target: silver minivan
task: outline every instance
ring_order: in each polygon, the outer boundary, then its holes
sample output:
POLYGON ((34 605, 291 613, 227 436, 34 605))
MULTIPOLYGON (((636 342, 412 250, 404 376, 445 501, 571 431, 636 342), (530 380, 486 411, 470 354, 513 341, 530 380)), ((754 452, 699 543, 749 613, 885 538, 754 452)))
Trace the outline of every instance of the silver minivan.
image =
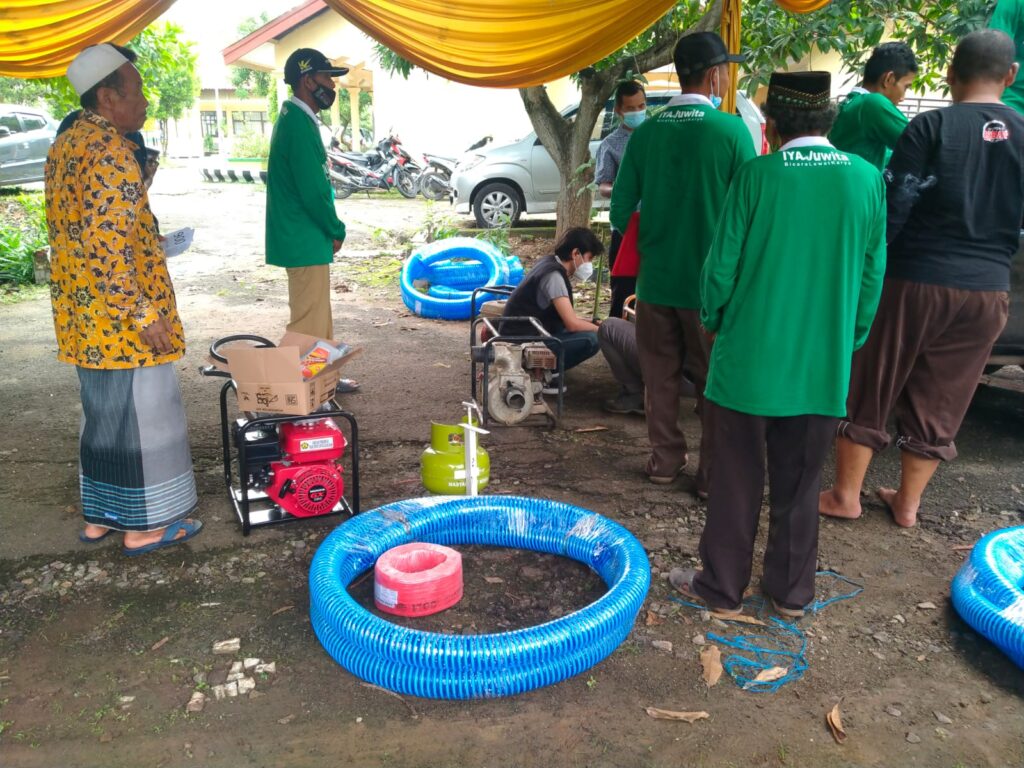
MULTIPOLYGON (((452 177, 450 201, 458 214, 473 214, 479 228, 493 228, 516 222, 522 213, 534 214, 555 212, 561 184, 557 166, 534 132, 521 139, 509 144, 484 149, 465 155, 459 161, 452 177)), ((765 121, 758 107, 743 94, 737 92, 737 114, 742 117, 750 132, 753 143, 759 154, 766 152, 765 121)), ((613 100, 608 100, 602 119, 597 120, 590 144, 591 157, 595 156, 601 140, 615 128, 613 100)), ((677 92, 647 94, 648 110, 656 110, 665 106, 677 92)), ((579 108, 577 104, 562 111, 562 115, 571 118, 579 108)), ((594 205, 599 208, 606 208, 609 200, 595 196, 594 205)))
POLYGON ((0 186, 43 181, 45 163, 49 149, 55 137, 58 124, 44 112, 34 107, 0 104, 0 186))

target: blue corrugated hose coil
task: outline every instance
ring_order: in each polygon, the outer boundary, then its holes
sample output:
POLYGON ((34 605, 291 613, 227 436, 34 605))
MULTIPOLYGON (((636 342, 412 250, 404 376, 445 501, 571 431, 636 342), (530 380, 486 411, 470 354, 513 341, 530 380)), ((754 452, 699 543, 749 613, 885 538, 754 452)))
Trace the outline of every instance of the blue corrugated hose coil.
POLYGON ((337 527, 319 547, 310 569, 311 622, 321 644, 338 663, 360 678, 391 691, 428 698, 451 699, 490 698, 517 694, 560 681, 586 670, 607 657, 628 636, 650 585, 650 568, 643 546, 623 526, 588 510, 555 501, 506 496, 434 497, 396 502, 362 514, 337 527), (373 567, 378 557, 392 547, 411 542, 427 542, 445 545, 474 544, 526 549, 569 557, 590 566, 610 588, 599 600, 571 614, 539 625, 510 632, 469 636, 425 632, 396 625, 367 611, 350 596, 346 587, 359 575, 373 567))
POLYGON ((989 533, 978 542, 952 583, 952 602, 957 611, 966 622, 1002 650, 1019 666, 1024 668, 1024 525, 989 533))
MULTIPOLYGON (((466 269, 476 269, 478 263, 486 269, 486 276, 476 287, 508 284, 511 266, 502 252, 490 242, 464 237, 456 237, 437 241, 418 247, 405 262, 400 277, 401 295, 406 306, 420 317, 450 320, 469 320, 473 314, 471 291, 442 296, 433 296, 420 290, 415 283, 422 280, 430 281, 432 265, 441 262, 450 266, 452 259, 466 259, 475 262, 466 269)), ((477 312, 484 302, 493 300, 496 296, 489 294, 480 294, 477 300, 477 312)))

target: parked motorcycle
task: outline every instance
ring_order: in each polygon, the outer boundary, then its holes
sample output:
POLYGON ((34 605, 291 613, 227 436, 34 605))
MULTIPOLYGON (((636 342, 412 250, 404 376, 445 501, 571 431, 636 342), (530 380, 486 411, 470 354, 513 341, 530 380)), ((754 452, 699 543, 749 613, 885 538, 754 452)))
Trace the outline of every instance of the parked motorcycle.
POLYGON ((456 159, 425 153, 424 158, 428 165, 421 175, 419 181, 419 191, 427 199, 437 201, 447 198, 451 190, 450 182, 456 163, 456 159))
POLYGON ((396 189, 406 198, 413 198, 417 195, 419 180, 422 169, 402 146, 398 138, 390 136, 378 142, 374 149, 366 153, 343 152, 335 149, 328 149, 328 173, 337 198, 343 199, 358 191, 387 190, 396 189))
MULTIPOLYGON (((427 163, 427 167, 420 176, 419 190, 425 198, 436 201, 449 198, 451 190, 451 179, 457 163, 457 159, 438 155, 425 154, 424 158, 427 163)), ((468 152, 482 147, 493 139, 489 136, 485 136, 466 150, 468 152)))

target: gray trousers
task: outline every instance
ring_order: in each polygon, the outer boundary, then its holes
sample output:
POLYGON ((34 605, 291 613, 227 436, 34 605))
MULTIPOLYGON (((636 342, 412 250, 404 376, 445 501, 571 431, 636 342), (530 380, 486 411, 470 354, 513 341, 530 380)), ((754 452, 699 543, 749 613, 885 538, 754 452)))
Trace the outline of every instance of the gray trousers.
POLYGON ((633 323, 619 318, 611 317, 601 322, 598 332, 598 341, 602 352, 616 380, 620 385, 623 393, 627 395, 642 395, 644 387, 640 366, 635 327, 633 323))

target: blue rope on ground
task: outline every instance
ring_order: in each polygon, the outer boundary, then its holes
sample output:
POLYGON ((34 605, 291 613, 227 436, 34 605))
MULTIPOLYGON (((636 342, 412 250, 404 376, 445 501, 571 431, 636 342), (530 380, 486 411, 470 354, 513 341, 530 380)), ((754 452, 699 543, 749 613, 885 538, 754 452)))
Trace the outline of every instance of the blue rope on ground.
MULTIPOLYGON (((706 636, 709 641, 739 651, 722 659, 723 668, 743 690, 774 693, 787 683, 800 679, 808 668, 806 635, 797 625, 772 616, 766 617, 768 610, 767 601, 759 596, 751 596, 744 601, 744 607, 752 612, 764 625, 762 634, 750 635, 740 634, 729 636, 709 632, 706 636), (787 672, 777 679, 760 681, 756 679, 761 672, 778 667, 784 668, 787 672)), ((831 604, 856 597, 864 590, 863 585, 832 571, 819 571, 816 576, 827 577, 854 587, 852 591, 816 600, 804 610, 814 615, 831 604)), ((702 611, 708 608, 670 594, 669 599, 681 605, 702 611)), ((739 625, 743 623, 721 618, 723 622, 739 625)))

